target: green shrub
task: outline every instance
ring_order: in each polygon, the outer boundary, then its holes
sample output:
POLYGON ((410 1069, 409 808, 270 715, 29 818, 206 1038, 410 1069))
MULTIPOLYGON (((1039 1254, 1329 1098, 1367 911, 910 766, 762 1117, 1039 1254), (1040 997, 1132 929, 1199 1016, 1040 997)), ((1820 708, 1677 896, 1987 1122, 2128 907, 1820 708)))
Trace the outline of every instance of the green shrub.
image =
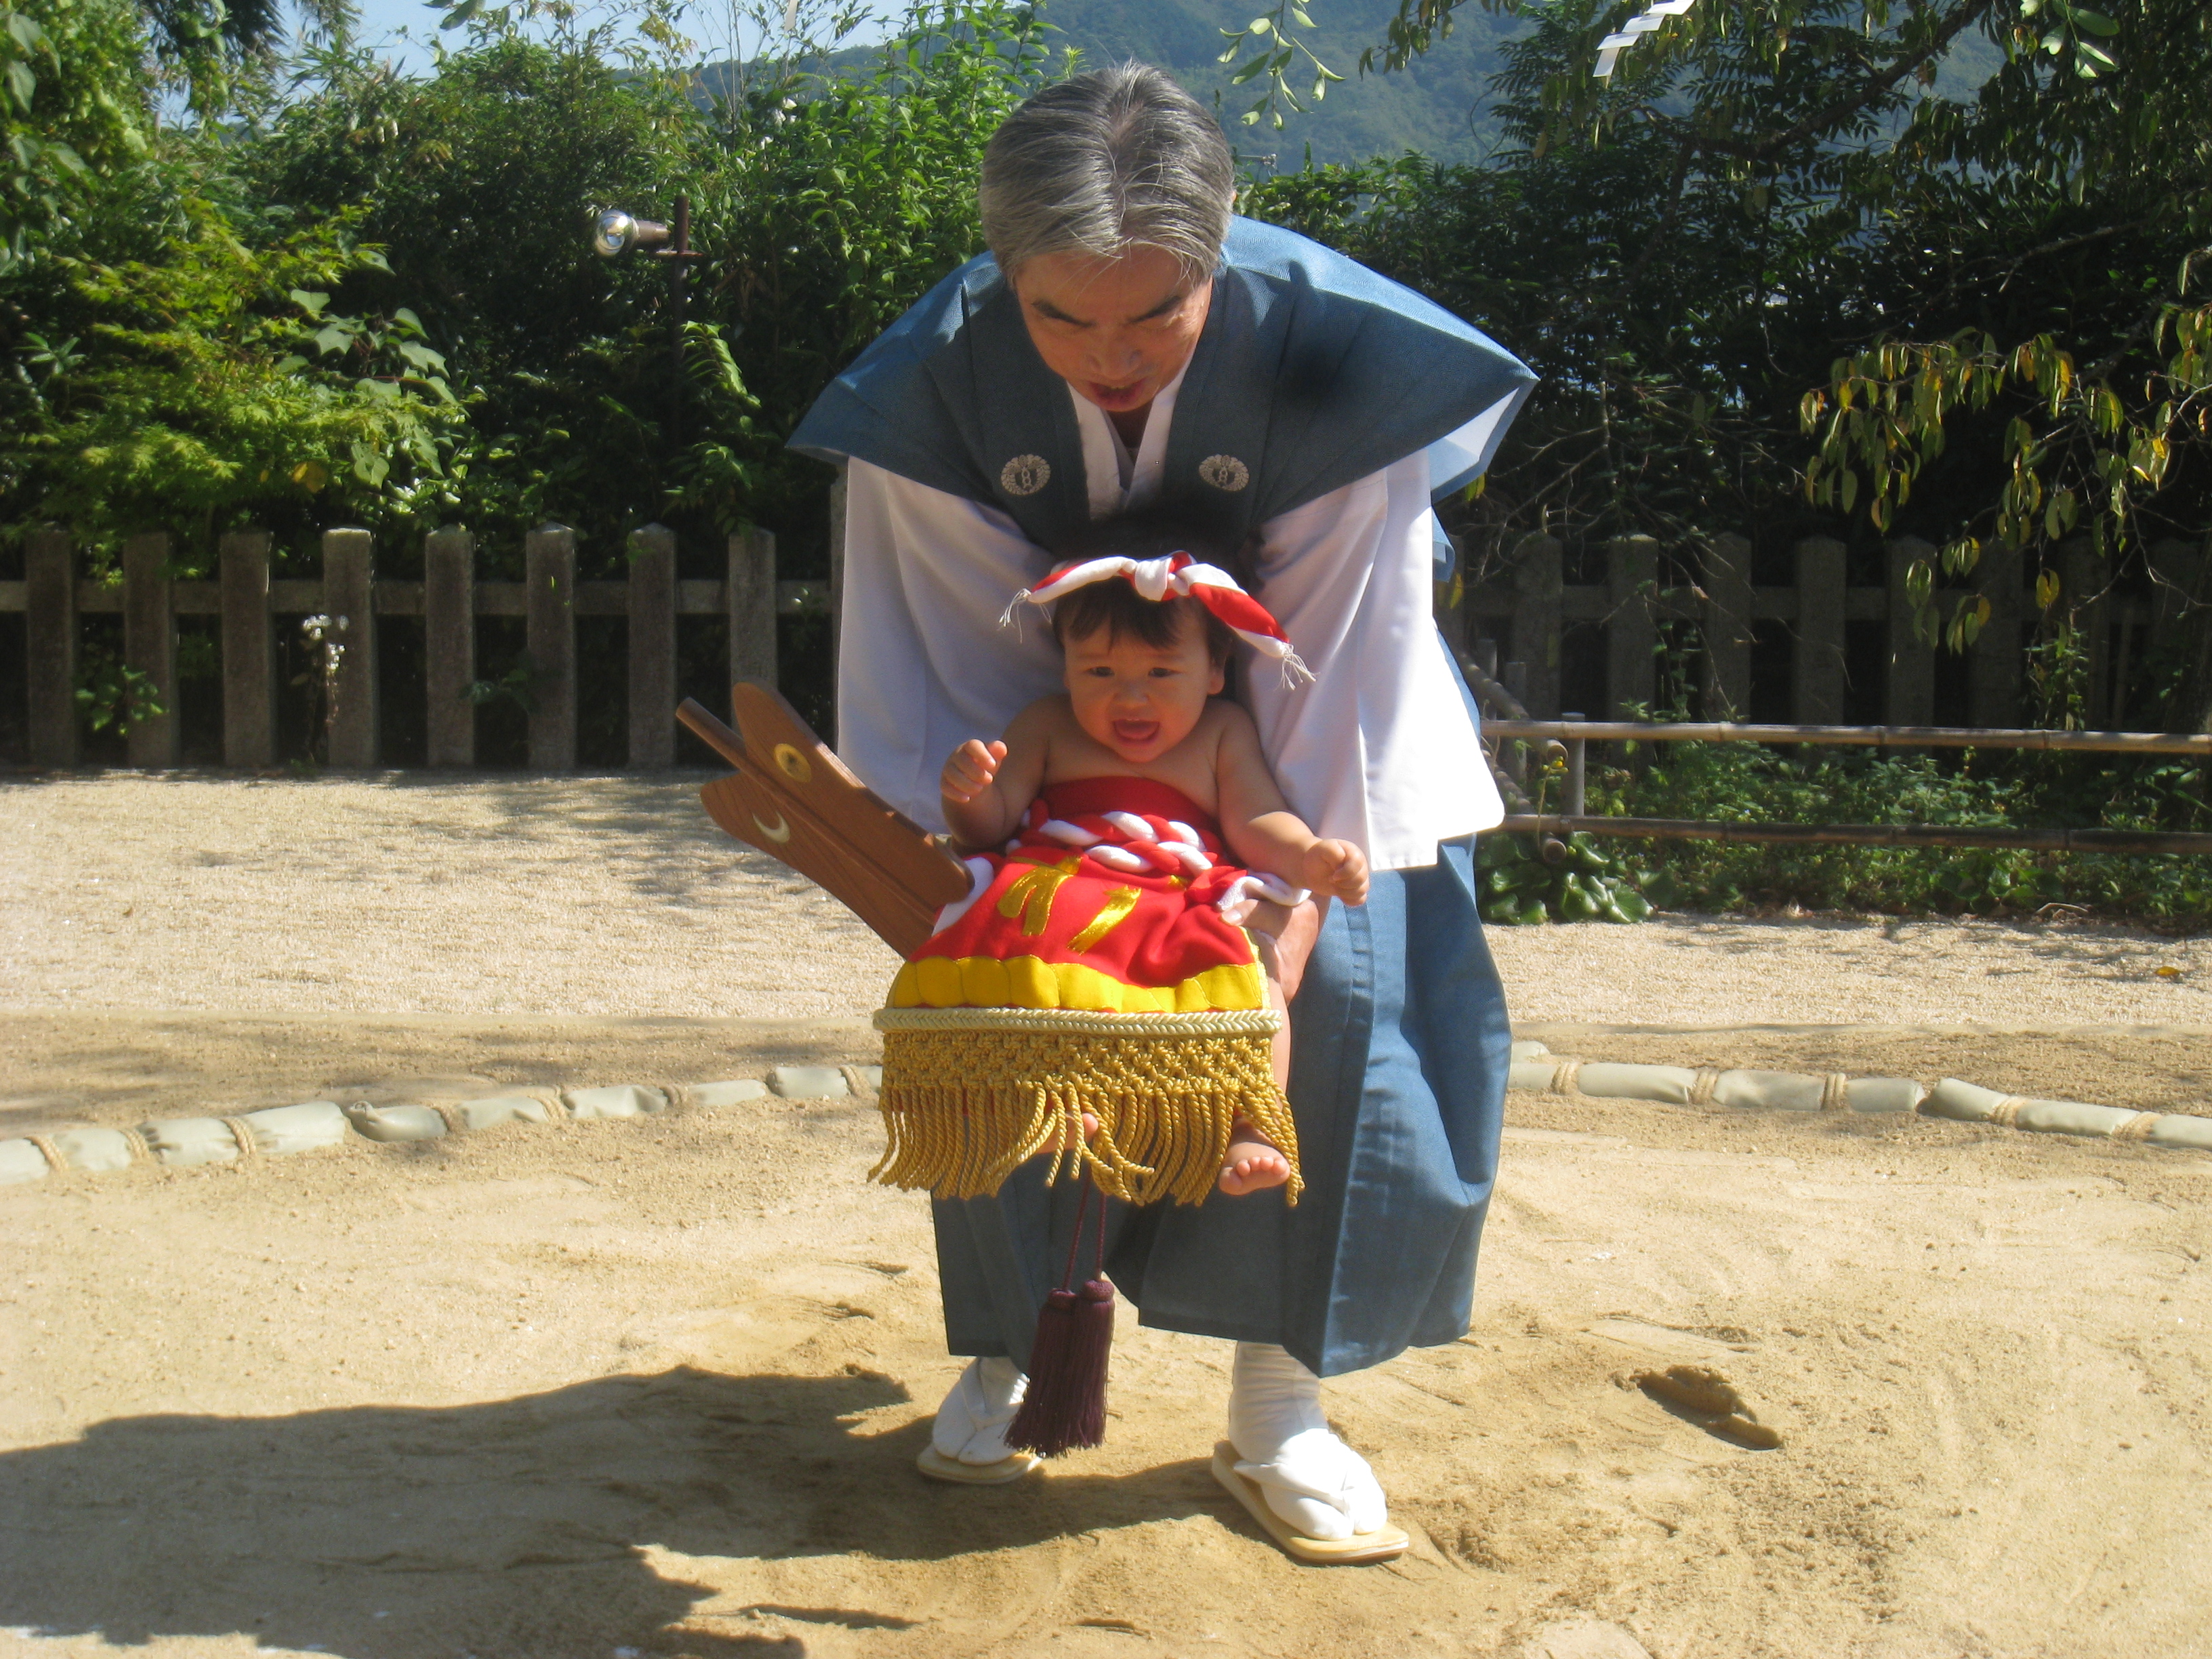
POLYGON ((1564 840, 1497 834, 1478 840, 1479 909, 1486 922, 1527 926, 1548 921, 1603 921, 1632 924, 1649 918, 1654 907, 1641 890, 1651 878, 1631 862, 1617 844, 1607 846, 1586 832, 1575 832, 1564 840))
MULTIPOLYGON (((1630 758, 1642 764, 1593 766, 1589 802, 1595 815, 1807 823, 1917 823, 1993 828, 2212 829, 2203 764, 2191 757, 2136 757, 1990 751, 1897 755, 1867 750, 1783 750, 1750 744, 1658 744, 1630 758)), ((2201 925, 2212 915, 2212 861, 2200 857, 1870 846, 1648 842, 1622 842, 1620 857, 1642 873, 1640 890, 1668 908, 1719 911, 1790 907, 1873 912, 2019 915, 2058 903, 2158 924, 2201 925)))

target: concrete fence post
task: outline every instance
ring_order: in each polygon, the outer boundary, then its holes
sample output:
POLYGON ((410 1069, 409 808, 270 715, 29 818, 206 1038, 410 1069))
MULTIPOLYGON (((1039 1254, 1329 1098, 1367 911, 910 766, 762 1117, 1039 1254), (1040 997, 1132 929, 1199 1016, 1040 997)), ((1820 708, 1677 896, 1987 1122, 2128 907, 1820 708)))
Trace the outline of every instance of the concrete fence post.
POLYGON ((665 770, 673 764, 676 728, 673 712, 677 703, 677 537, 671 529, 655 523, 635 532, 630 538, 628 593, 629 769, 665 770))
POLYGON ((726 599, 729 631, 729 674, 731 680, 757 679, 775 685, 778 669, 776 626, 777 585, 775 538, 772 533, 755 526, 730 537, 727 546, 726 599))
POLYGON ((470 768, 475 765, 476 706, 467 697, 467 688, 477 679, 474 578, 475 540, 466 528, 453 526, 429 533, 424 542, 424 635, 426 686, 426 761, 432 767, 470 768))
POLYGON ((260 769, 275 764, 277 662, 270 607, 270 535, 266 531, 250 530, 224 534, 218 545, 224 764, 235 769, 260 769))
POLYGON ((1510 624, 1512 659, 1524 665, 1524 683, 1520 686, 1506 682, 1535 719, 1555 719, 1559 710, 1563 573, 1563 545, 1557 538, 1534 533, 1522 537, 1514 548, 1511 562, 1517 605, 1510 624))
POLYGON ((2021 560, 2018 550, 1992 544, 1984 548, 1976 568, 1977 586, 1991 607, 1990 618, 1972 649, 1969 662, 1970 725, 1981 728, 2013 728, 2021 724, 2021 691, 2023 675, 2021 560))
POLYGON ((357 526, 326 530, 322 538, 325 610, 334 621, 344 617, 346 629, 337 636, 345 647, 337 676, 334 713, 328 732, 328 764, 335 769, 368 769, 377 765, 379 726, 376 622, 374 609, 374 539, 370 532, 357 526))
POLYGON ((1846 550, 1844 543, 1831 538, 1810 538, 1799 542, 1795 549, 1798 612, 1793 665, 1794 720, 1805 724, 1832 725, 1843 722, 1846 702, 1845 627, 1846 550))

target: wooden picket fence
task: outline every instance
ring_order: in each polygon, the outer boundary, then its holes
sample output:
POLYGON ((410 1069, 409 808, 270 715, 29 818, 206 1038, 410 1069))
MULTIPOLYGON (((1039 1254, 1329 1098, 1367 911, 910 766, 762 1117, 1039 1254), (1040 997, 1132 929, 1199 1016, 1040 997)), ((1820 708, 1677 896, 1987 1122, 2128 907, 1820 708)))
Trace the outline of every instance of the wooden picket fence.
POLYGON ((24 580, 0 583, 0 610, 25 612, 28 762, 35 767, 69 767, 80 760, 80 722, 76 697, 84 615, 120 612, 123 661, 144 675, 166 713, 133 724, 125 740, 131 766, 171 767, 179 763, 178 617, 219 617, 223 764, 252 769, 276 763, 280 658, 275 618, 319 613, 347 619, 326 745, 331 766, 369 769, 380 762, 377 626, 384 618, 422 618, 429 766, 467 768, 477 763, 475 710, 466 690, 477 678, 477 617, 522 617, 532 679, 526 763, 532 770, 562 771, 576 768, 579 700, 594 689, 579 685, 576 618, 613 615, 626 617, 629 768, 665 770, 676 760, 677 618, 690 615, 726 617, 729 678, 777 678, 777 616, 830 611, 830 583, 777 580, 774 536, 757 529, 729 537, 722 580, 678 580, 675 533, 655 525, 633 534, 626 580, 578 581, 575 532, 550 524, 526 536, 523 581, 477 580, 475 538, 466 531, 438 532, 424 538, 422 580, 385 580, 374 574, 374 538, 360 528, 324 532, 320 580, 271 580, 271 537, 249 530, 221 538, 216 580, 173 580, 169 537, 149 533, 125 543, 119 587, 96 584, 79 575, 68 532, 48 529, 27 538, 24 580))
MULTIPOLYGON (((354 528, 324 532, 320 580, 272 580, 270 537, 252 531, 222 538, 216 581, 172 580, 168 538, 144 535, 126 544, 119 586, 83 580, 65 530, 28 537, 23 580, 0 582, 0 611, 24 612, 28 754, 33 767, 70 767, 82 758, 77 690, 84 616, 120 612, 123 660, 146 677, 168 714, 140 721, 126 738, 129 764, 155 769, 179 763, 177 618, 219 617, 223 764, 254 769, 276 763, 281 659, 274 619, 320 612, 349 619, 326 756, 334 768, 372 768, 380 763, 376 629, 384 617, 422 618, 429 766, 475 765, 476 617, 523 617, 536 704, 528 715, 527 764, 537 771, 576 768, 579 700, 614 690, 578 684, 577 617, 626 617, 629 768, 663 770, 676 762, 677 618, 702 615, 727 618, 729 678, 776 678, 778 615, 828 614, 834 632, 842 570, 842 487, 832 486, 830 580, 778 580, 774 537, 757 530, 730 537, 720 580, 678 580, 675 533, 657 526, 635 533, 625 581, 578 581, 574 532, 549 525, 526 537, 523 581, 477 580, 475 538, 456 529, 425 538, 422 580, 379 579, 370 533, 354 528)), ((1605 544, 1603 582, 1567 583, 1565 549, 1556 538, 1530 535, 1512 550, 1502 576, 1467 588, 1438 617, 1449 641, 1540 720, 1562 713, 1563 647, 1571 629, 1595 629, 1601 654, 1601 699, 1583 674, 1581 714, 1613 720, 1656 700, 1662 629, 1692 639, 1703 717, 1741 720, 1751 711, 1753 639, 1764 623, 1786 638, 1790 659, 1788 721, 1841 725, 1848 714, 1846 634, 1855 622, 1881 629, 1881 722, 1923 727, 1936 718, 1936 653, 1914 636, 1903 573, 1934 550, 1905 539, 1887 544, 1886 586, 1848 586, 1844 544, 1817 538, 1796 544, 1790 586, 1754 586, 1749 543, 1724 535, 1694 561, 1695 580, 1661 586, 1662 549, 1652 538, 1630 536, 1605 544)), ((2063 571, 2089 654, 2089 726, 2111 725, 2147 649, 2188 619, 2178 595, 2196 592, 2196 551, 2171 543, 2152 552, 2160 581, 2148 599, 2105 592, 2098 565, 2077 556, 2063 571)), ((1971 725, 2011 727, 2021 719, 2023 621, 2033 613, 2018 556, 1990 551, 1975 575, 1991 618, 1966 662, 1971 725)))
MULTIPOLYGON (((1843 725, 1850 704, 1846 640, 1852 623, 1881 627, 1879 724, 1923 726, 1936 723, 1936 652, 1915 636, 1905 574, 1915 559, 1936 559, 1929 544, 1904 538, 1887 544, 1883 586, 1849 586, 1845 544, 1832 538, 1809 538, 1795 544, 1790 586, 1753 585, 1750 542, 1723 534, 1692 563, 1695 580, 1661 587, 1661 544, 1650 537, 1618 538, 1605 544, 1602 583, 1566 584, 1564 547, 1557 538, 1532 534, 1512 549, 1504 576, 1467 589, 1456 611, 1441 613, 1448 637, 1464 659, 1478 662, 1537 719, 1556 719, 1562 711, 1562 644, 1571 624, 1591 624, 1601 632, 1603 696, 1577 713, 1600 719, 1626 719, 1632 706, 1651 707, 1657 690, 1660 629, 1671 621, 1695 631, 1698 701, 1705 720, 1747 719, 1751 712, 1753 650, 1760 623, 1779 624, 1790 655, 1787 703, 1761 717, 1807 725, 1843 725)), ((2207 626, 2201 615, 2185 623, 2188 594, 2197 592, 2199 553, 2186 543, 2167 542, 2153 550, 2149 564, 2157 579, 2148 598, 2112 593, 2102 564, 2086 546, 2065 550, 2058 568, 2087 654, 2087 726, 2101 730, 2124 708, 2147 652, 2183 625, 2207 626)), ((2019 726, 2026 665, 2022 624, 2035 613, 2019 553, 1988 549, 1974 574, 1974 589, 1990 601, 1990 620, 1966 655, 1967 724, 1993 728, 2019 726)))

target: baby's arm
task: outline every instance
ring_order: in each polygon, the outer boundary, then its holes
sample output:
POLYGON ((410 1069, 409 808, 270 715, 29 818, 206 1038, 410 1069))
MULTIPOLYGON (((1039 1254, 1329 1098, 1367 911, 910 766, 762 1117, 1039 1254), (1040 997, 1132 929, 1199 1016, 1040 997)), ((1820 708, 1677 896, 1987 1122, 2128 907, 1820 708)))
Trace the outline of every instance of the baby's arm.
POLYGON ((1041 787, 1048 748, 1048 698, 1028 708, 1010 724, 1003 740, 989 743, 970 738, 947 760, 940 778, 941 807, 947 825, 957 842, 969 847, 993 847, 1006 841, 1041 787))
POLYGON ((1228 844, 1245 867, 1273 874, 1293 885, 1337 896, 1351 905, 1364 902, 1370 884, 1367 860, 1358 848, 1345 841, 1320 838, 1289 809, 1261 751, 1255 726, 1241 706, 1220 704, 1225 719, 1215 757, 1221 818, 1228 844))

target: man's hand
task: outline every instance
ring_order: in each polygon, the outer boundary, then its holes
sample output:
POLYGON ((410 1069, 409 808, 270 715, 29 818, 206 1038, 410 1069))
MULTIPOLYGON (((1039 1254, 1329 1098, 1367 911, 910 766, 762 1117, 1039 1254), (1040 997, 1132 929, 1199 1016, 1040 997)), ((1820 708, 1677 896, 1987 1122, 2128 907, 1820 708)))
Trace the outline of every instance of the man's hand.
POLYGON ((1364 903, 1370 884, 1369 866, 1360 848, 1345 841, 1325 839, 1316 841, 1306 854, 1303 884, 1316 893, 1329 893, 1351 906, 1364 903))
MULTIPOLYGON (((966 805, 991 786, 1009 750, 1003 740, 987 743, 971 738, 955 751, 946 763, 940 777, 941 793, 946 800, 966 805)), ((1361 866, 1361 885, 1364 893, 1365 880, 1364 860, 1361 866)))

